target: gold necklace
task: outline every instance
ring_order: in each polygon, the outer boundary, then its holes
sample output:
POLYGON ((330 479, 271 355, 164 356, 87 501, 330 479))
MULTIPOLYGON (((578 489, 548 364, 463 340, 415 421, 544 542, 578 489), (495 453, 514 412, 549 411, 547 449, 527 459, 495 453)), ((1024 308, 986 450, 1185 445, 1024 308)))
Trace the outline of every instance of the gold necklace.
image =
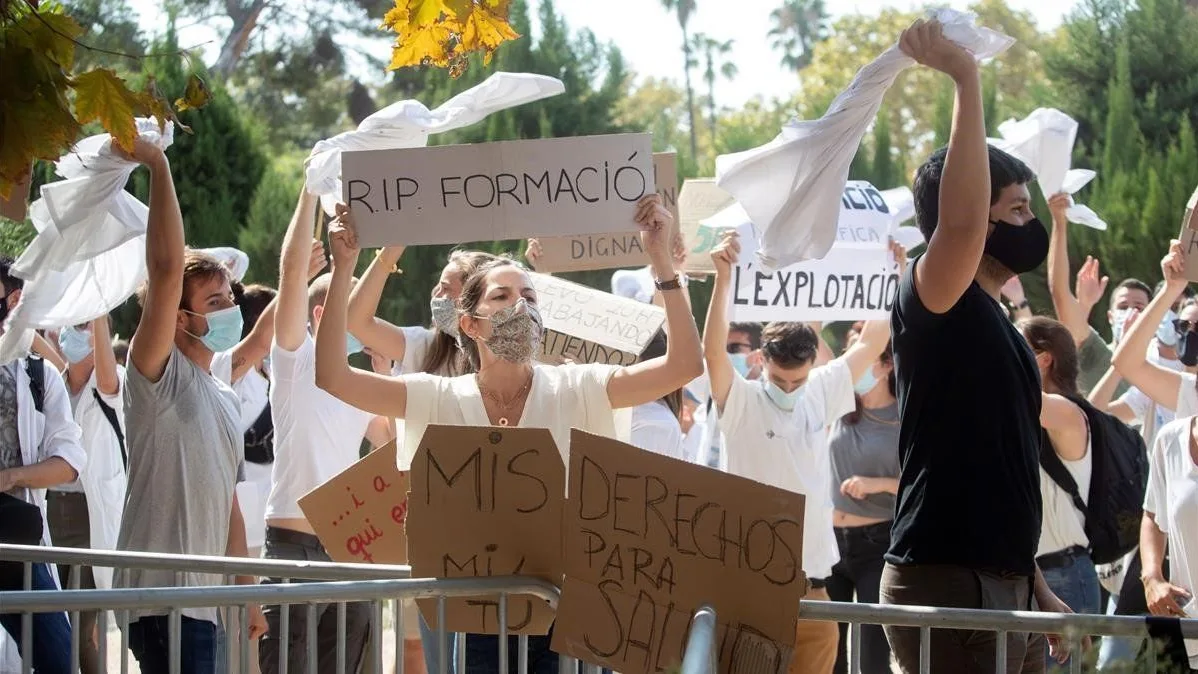
MULTIPOLYGON (((486 398, 490 399, 499 410, 505 413, 513 411, 516 405, 520 404, 531 386, 533 379, 533 375, 531 371, 527 381, 509 401, 504 401, 496 394, 483 386, 480 376, 476 373, 476 383, 482 395, 486 398)), ((510 422, 506 414, 500 416, 498 420, 498 425, 504 427, 509 426, 510 422)))

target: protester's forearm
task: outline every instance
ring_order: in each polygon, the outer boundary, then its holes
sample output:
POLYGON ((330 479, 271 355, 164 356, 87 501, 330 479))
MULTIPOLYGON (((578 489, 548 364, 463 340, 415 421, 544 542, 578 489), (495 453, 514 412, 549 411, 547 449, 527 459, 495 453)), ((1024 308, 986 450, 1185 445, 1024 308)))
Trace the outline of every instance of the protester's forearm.
POLYGON ((302 189, 291 220, 286 231, 280 256, 280 277, 306 278, 311 257, 312 243, 314 231, 317 197, 302 189))
POLYGON ((1176 286, 1166 285, 1152 300, 1142 313, 1138 316, 1131 328, 1116 347, 1112 357, 1112 365, 1125 378, 1128 374, 1127 370, 1146 363, 1146 355, 1159 326, 1169 310, 1173 301, 1184 286, 1176 286))
POLYGON ((326 390, 335 385, 349 369, 346 353, 346 320, 349 288, 352 280, 353 269, 351 264, 339 265, 335 263, 324 306, 324 311, 317 331, 316 348, 316 377, 318 385, 326 390))
POLYGON ((350 331, 360 330, 368 326, 375 318, 388 278, 404 251, 403 247, 382 249, 368 267, 366 272, 354 287, 350 296, 347 312, 347 324, 350 331))
POLYGON ((173 279, 182 273, 185 243, 184 227, 176 192, 170 170, 170 166, 165 154, 160 154, 147 164, 150 174, 150 199, 146 233, 147 272, 151 282, 158 277, 173 279))
POLYGON ((1140 553, 1142 569, 1141 579, 1145 581, 1150 580, 1165 580, 1163 572, 1163 565, 1166 542, 1166 535, 1161 531, 1150 513, 1144 513, 1142 517, 1140 535, 1140 553))
POLYGON ((1087 399, 1090 404, 1100 409, 1105 410, 1110 404, 1116 390, 1122 378, 1115 369, 1112 367, 1107 369, 1103 376, 1090 392, 1087 399))
POLYGON ((45 489, 73 482, 78 478, 78 472, 64 459, 58 456, 53 456, 42 461, 27 465, 18 466, 6 469, 8 481, 15 487, 31 489, 45 489))
POLYGON ((66 360, 52 344, 41 335, 35 332, 32 345, 32 351, 41 357, 58 371, 62 372, 66 371, 68 364, 66 360))
POLYGON ((984 120, 981 84, 976 65, 955 77, 955 105, 950 137, 941 177, 939 208, 939 227, 954 229, 977 229, 978 238, 984 239, 988 220, 989 200, 977 198, 979 194, 987 194, 990 188, 989 157, 984 120))
POLYGON ((117 371, 115 354, 112 347, 111 328, 106 314, 94 320, 92 326, 94 357, 94 368, 97 388, 102 394, 110 396, 119 393, 120 383, 117 371))
POLYGON ((713 354, 726 353, 726 346, 729 330, 729 325, 727 317, 727 299, 731 286, 731 279, 717 274, 713 283, 711 299, 709 303, 703 333, 703 344, 705 352, 710 360, 713 354))

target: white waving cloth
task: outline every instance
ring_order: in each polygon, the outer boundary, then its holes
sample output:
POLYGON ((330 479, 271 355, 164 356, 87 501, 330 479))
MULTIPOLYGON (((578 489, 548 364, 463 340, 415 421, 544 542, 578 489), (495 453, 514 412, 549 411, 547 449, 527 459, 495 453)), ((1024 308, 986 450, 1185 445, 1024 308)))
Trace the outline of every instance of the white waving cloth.
MULTIPOLYGON (((1038 108, 1020 122, 1012 119, 1002 123, 998 128, 1001 138, 989 140, 991 144, 1004 150, 1026 163, 1033 170, 1046 198, 1061 192, 1072 195, 1092 180, 1096 174, 1091 170, 1071 169, 1071 159, 1079 123, 1063 112, 1050 108, 1038 108)), ((1107 224, 1092 210, 1084 205, 1074 204, 1068 208, 1067 216, 1070 221, 1100 230, 1107 230, 1107 224)))
POLYGON ((247 254, 238 249, 230 247, 216 247, 214 248, 200 249, 198 252, 204 253, 215 258, 227 267, 229 270, 234 280, 239 282, 243 280, 249 266, 249 258, 247 254))
MULTIPOLYGON (((86 138, 56 163, 57 172, 67 179, 41 187, 41 197, 30 206, 30 216, 38 234, 12 267, 14 275, 26 281, 18 305, 9 315, 0 342, 0 364, 21 357, 29 350, 35 328, 54 328, 86 322, 113 310, 131 296, 145 277, 145 236, 148 208, 122 188, 137 164, 114 153, 108 134, 86 138)), ((155 120, 138 119, 138 128, 142 139, 166 149, 173 140, 173 126, 161 134, 155 120)))
POLYGON ((566 90, 561 80, 546 76, 531 74, 497 72, 478 85, 455 96, 432 111, 417 100, 405 100, 391 104, 362 121, 357 130, 343 133, 315 144, 307 163, 306 176, 307 191, 321 197, 322 206, 331 214, 342 193, 340 177, 342 151, 374 150, 423 147, 427 145, 429 135, 449 131, 471 125, 498 111, 561 94, 566 90))
MULTIPOLYGON (((764 146, 716 158, 717 184, 740 202, 756 227, 759 237, 758 261, 768 270, 778 269, 808 259, 823 257, 835 241, 839 204, 851 162, 870 123, 875 119, 884 95, 901 71, 916 64, 895 45, 861 69, 820 119, 809 121, 793 119, 783 126, 780 135, 764 146)), ((942 23, 944 35, 982 59, 993 57, 1013 45, 1014 39, 995 31, 975 25, 975 14, 948 9, 932 10, 929 15, 942 23)))

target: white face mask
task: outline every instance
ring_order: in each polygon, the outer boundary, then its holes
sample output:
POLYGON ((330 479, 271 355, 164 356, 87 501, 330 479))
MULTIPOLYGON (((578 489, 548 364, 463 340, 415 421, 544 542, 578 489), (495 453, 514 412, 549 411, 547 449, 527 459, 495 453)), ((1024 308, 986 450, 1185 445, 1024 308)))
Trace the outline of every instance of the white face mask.
POLYGON ((770 380, 762 379, 766 394, 777 407, 788 412, 793 411, 799 400, 804 387, 800 386, 794 390, 788 393, 784 391, 770 380))
POLYGON ((1116 309, 1112 312, 1112 316, 1110 326, 1112 333, 1112 337, 1113 343, 1118 344, 1122 338, 1125 324, 1128 317, 1132 310, 1129 308, 1116 309))

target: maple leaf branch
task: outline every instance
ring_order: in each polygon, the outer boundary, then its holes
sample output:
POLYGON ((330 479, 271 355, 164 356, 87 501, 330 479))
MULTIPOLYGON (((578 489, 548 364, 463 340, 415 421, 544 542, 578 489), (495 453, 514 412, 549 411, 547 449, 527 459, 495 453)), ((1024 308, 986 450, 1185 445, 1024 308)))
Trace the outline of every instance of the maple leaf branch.
POLYGON ((135 60, 172 56, 182 56, 190 58, 189 52, 213 42, 211 40, 186 48, 170 52, 157 52, 146 54, 140 56, 118 51, 96 47, 86 44, 75 38, 60 31, 43 17, 38 10, 38 0, 22 0, 30 9, 32 14, 42 25, 55 34, 71 42, 78 47, 94 52, 135 60))

